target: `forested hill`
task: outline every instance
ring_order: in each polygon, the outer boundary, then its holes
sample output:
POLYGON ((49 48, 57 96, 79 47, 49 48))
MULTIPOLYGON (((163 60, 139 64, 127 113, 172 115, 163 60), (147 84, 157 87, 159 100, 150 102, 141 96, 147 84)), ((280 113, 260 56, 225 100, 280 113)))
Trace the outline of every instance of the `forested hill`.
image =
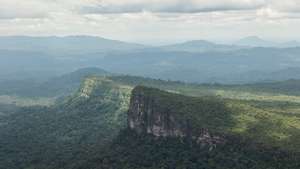
POLYGON ((116 168, 128 168, 132 169, 139 168, 174 168, 174 165, 186 168, 198 167, 206 168, 210 167, 243 168, 248 165, 258 169, 270 167, 282 169, 293 168, 299 164, 292 160, 297 159, 300 149, 299 138, 300 122, 299 118, 300 106, 298 96, 280 95, 271 91, 264 93, 257 93, 241 89, 227 88, 215 85, 200 85, 149 79, 127 76, 90 76, 83 81, 80 87, 75 93, 61 101, 49 107, 23 107, 10 110, 1 110, 0 119, 0 166, 12 169, 26 168, 43 169, 116 168), (154 100, 160 100, 154 106, 161 106, 159 110, 170 110, 170 112, 180 112, 177 120, 188 118, 180 115, 187 113, 194 121, 193 125, 208 129, 214 133, 226 133, 230 136, 225 147, 220 146, 212 151, 203 151, 187 144, 182 144, 182 140, 160 139, 154 138, 150 135, 138 135, 134 132, 126 130, 127 126, 127 112, 130 107, 130 101, 132 90, 139 85, 147 86, 133 90, 152 94, 154 100), (282 160, 279 167, 277 160, 282 160), (229 161, 225 166, 223 161, 229 161), (261 154, 257 151, 266 152, 261 154), (154 162, 149 164, 149 160, 154 162))
POLYGON ((31 169, 75 169, 84 168, 89 159, 96 157, 103 153, 105 147, 118 133, 122 129, 126 126, 126 115, 130 94, 130 90, 112 82, 104 79, 87 79, 75 94, 52 106, 48 107, 42 107, 38 106, 32 107, 24 107, 19 110, 11 112, 1 110, 4 114, 0 116, 0 169, 18 169, 22 168, 31 169))
MULTIPOLYGON (((145 168, 151 169, 160 168, 172 169, 173 168, 178 168, 182 169, 187 168, 214 168, 218 169, 239 168, 243 169, 246 168, 258 169, 271 168, 283 169, 290 168, 298 168, 300 156, 299 152, 277 147, 267 141, 266 137, 262 135, 259 137, 265 137, 265 141, 259 141, 254 134, 256 129, 245 121, 239 121, 241 116, 245 113, 250 114, 245 106, 237 102, 210 97, 201 97, 203 98, 189 97, 167 92, 152 88, 139 86, 133 89, 131 97, 131 101, 128 113, 128 129, 122 131, 102 157, 97 160, 99 164, 93 163, 98 169, 107 168, 128 168, 132 169, 145 168), (240 126, 244 126, 249 124, 254 131, 241 130, 240 126)), ((276 132, 275 128, 270 129, 269 133, 276 132)), ((259 115, 253 112, 254 117, 259 115)), ((266 125, 271 125, 271 121, 266 125)), ((272 138, 273 142, 277 138, 272 138)))

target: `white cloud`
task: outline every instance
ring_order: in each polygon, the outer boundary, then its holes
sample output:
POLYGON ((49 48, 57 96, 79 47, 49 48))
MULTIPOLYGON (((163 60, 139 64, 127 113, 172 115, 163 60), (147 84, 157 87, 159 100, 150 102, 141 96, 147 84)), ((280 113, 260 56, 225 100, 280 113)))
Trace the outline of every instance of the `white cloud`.
POLYGON ((0 0, 0 19, 5 19, 24 18, 40 18, 47 17, 48 13, 50 12, 49 9, 49 5, 51 4, 46 4, 46 3, 42 1, 32 0, 21 1, 19 0, 0 0))
POLYGON ((267 4, 266 6, 273 9, 274 10, 275 10, 282 12, 294 13, 293 12, 299 13, 300 11, 300 1, 298 0, 267 0, 267 4))
POLYGON ((158 41, 161 39, 175 39, 179 40, 188 39, 218 39, 254 35, 261 35, 267 37, 274 37, 278 36, 287 37, 292 37, 296 35, 300 26, 300 0, 0 0, 0 35, 12 35, 16 34, 35 35, 53 35, 86 34, 97 35, 117 39, 137 41, 147 40, 152 41, 158 41))
POLYGON ((164 13, 189 14, 211 12, 247 11, 251 10, 255 12, 256 10, 260 11, 265 10, 284 13, 294 13, 300 12, 300 0, 224 0, 0 0, 0 18, 10 19, 17 18, 38 18, 49 17, 53 12, 82 14, 80 15, 88 14, 103 14, 141 13, 145 12, 158 13, 164 13))

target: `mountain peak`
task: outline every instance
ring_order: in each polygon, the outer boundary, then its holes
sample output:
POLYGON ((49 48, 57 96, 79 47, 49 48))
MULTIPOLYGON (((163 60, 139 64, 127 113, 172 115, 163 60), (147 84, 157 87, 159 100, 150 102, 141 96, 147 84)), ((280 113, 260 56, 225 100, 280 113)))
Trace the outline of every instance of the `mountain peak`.
POLYGON ((173 51, 178 51, 195 52, 199 52, 218 51, 230 51, 238 49, 240 49, 240 47, 238 47, 230 45, 219 44, 205 40, 190 40, 192 41, 188 41, 181 43, 170 45, 164 46, 161 48, 173 51))
POLYGON ((182 44, 209 44, 216 45, 214 43, 206 40, 190 40, 192 41, 187 41, 182 44))
POLYGON ((250 36, 246 37, 240 40, 251 40, 264 41, 263 39, 257 36, 250 36))
POLYGON ((237 45, 245 46, 258 47, 271 47, 276 46, 276 43, 270 42, 263 39, 257 36, 250 36, 239 40, 234 44, 237 45))

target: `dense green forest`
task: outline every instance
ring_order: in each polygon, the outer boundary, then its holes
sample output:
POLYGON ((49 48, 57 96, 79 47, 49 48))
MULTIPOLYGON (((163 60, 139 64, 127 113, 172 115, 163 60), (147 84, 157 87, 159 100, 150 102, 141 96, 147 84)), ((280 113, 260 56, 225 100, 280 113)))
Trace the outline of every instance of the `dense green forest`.
POLYGON ((118 169, 162 169, 231 169, 270 169, 274 168, 279 169, 294 169, 299 168, 300 164, 299 162, 300 154, 298 153, 285 152, 277 148, 267 148, 263 146, 259 146, 239 137, 226 137, 226 144, 217 146, 214 150, 211 150, 207 147, 201 147, 197 143, 182 139, 174 138, 157 138, 150 135, 140 135, 131 130, 123 130, 113 142, 105 153, 89 161, 86 165, 88 168, 107 169, 111 168, 118 169))
MULTIPOLYGON (((7 169, 44 169, 111 168, 174 168, 175 164, 179 168, 253 168, 258 169, 269 168, 284 169, 289 168, 293 169, 299 167, 300 137, 300 97, 297 92, 297 81, 293 81, 247 85, 230 85, 208 84, 204 85, 158 80, 129 76, 91 76, 83 80, 78 90, 71 89, 68 93, 73 93, 68 97, 60 98, 50 104, 42 104, 33 105, 23 100, 38 99, 40 97, 20 96, 13 96, 18 99, 0 105, 0 168, 7 169), (194 144, 190 145, 179 139, 158 139, 151 136, 140 136, 126 130, 126 115, 132 90, 136 85, 141 85, 160 89, 168 93, 157 90, 157 95, 163 99, 161 103, 170 103, 178 101, 185 105, 192 105, 190 95, 195 100, 194 104, 198 105, 199 99, 206 108, 204 112, 210 112, 205 120, 210 127, 230 135, 228 144, 211 151, 195 148, 194 144)), ((171 104, 171 109, 185 111, 186 106, 176 107, 181 105, 171 104)), ((196 106, 192 112, 193 116, 202 111, 201 106, 196 106)))

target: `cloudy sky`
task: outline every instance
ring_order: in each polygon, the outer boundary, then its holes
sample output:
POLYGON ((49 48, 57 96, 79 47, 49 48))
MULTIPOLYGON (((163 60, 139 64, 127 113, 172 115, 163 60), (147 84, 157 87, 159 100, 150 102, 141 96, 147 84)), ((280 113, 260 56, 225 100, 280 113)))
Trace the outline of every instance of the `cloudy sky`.
POLYGON ((196 39, 204 39, 216 41, 233 41, 242 37, 256 35, 266 39, 279 41, 292 40, 300 40, 300 0, 0 0, 0 35, 26 35, 41 36, 56 35, 61 36, 78 34, 103 36, 103 37, 128 41, 148 43, 168 43, 196 39))

